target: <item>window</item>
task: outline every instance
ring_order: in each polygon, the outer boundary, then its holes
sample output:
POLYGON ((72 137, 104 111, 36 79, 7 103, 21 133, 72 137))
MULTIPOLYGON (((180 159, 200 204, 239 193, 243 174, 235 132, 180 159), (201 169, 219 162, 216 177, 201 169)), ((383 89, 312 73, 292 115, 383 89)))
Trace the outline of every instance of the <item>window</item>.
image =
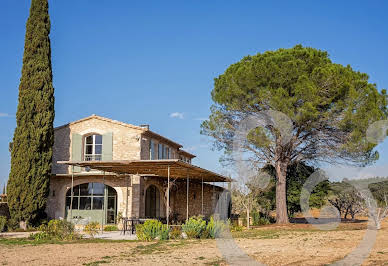
POLYGON ((86 161, 98 161, 102 160, 102 136, 100 135, 90 135, 86 137, 85 138, 84 160, 86 161))
POLYGON ((158 159, 163 159, 163 144, 159 143, 158 146, 158 159))
POLYGON ((151 138, 150 143, 150 160, 154 160, 156 158, 155 153, 155 144, 153 140, 151 138))
MULTIPOLYGON (((117 196, 116 191, 112 188, 101 183, 86 183, 73 187, 73 194, 74 192, 72 208, 74 210, 104 210, 104 197, 107 197, 108 203, 108 210, 114 208, 117 196)), ((71 198, 71 189, 68 189, 66 196, 66 207, 70 210, 71 198)))

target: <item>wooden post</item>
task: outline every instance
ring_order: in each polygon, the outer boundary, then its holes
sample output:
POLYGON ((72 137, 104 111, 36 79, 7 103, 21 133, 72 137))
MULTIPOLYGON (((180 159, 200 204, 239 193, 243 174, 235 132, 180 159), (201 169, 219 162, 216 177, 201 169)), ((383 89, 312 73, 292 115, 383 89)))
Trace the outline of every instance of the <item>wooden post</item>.
POLYGON ((167 218, 166 216, 167 220, 167 229, 169 226, 169 217, 170 201, 170 197, 169 193, 170 189, 170 167, 168 164, 168 180, 167 197, 167 208, 166 212, 167 218))
POLYGON ((203 212, 204 207, 203 194, 204 190, 203 192, 203 176, 202 178, 202 215, 204 215, 204 210, 203 212))
POLYGON ((128 189, 129 183, 128 185, 129 181, 128 183, 129 176, 127 174, 126 176, 126 210, 125 217, 128 218, 128 200, 129 194, 128 196, 129 191, 129 187, 128 189))
POLYGON ((71 195, 70 210, 70 222, 72 222, 72 216, 73 218, 72 213, 73 198, 73 194, 74 190, 73 192, 74 182, 74 165, 72 165, 71 172, 72 170, 71 176, 72 174, 71 190, 71 195))
POLYGON ((106 212, 105 211, 106 207, 105 205, 107 204, 104 204, 108 201, 106 200, 107 196, 107 192, 105 186, 105 170, 103 173, 103 179, 104 195, 104 199, 102 211, 101 224, 101 234, 103 234, 104 220, 106 212))
POLYGON ((186 198, 186 220, 190 219, 189 218, 189 178, 187 174, 187 186, 186 193, 187 191, 186 195, 187 193, 186 198))

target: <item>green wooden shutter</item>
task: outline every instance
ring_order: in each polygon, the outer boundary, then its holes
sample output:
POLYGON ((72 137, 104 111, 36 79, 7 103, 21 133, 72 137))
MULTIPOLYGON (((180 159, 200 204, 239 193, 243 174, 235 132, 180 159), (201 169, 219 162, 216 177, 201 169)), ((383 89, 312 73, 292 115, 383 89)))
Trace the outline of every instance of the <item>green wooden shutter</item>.
MULTIPOLYGON (((82 161, 82 136, 78 134, 74 133, 72 135, 72 149, 71 160, 74 161, 82 161)), ((74 167, 74 172, 80 172, 82 168, 78 167, 74 167)))
POLYGON ((113 160, 113 134, 112 132, 108 132, 108 133, 103 134, 102 141, 102 160, 105 161, 109 161, 113 160))

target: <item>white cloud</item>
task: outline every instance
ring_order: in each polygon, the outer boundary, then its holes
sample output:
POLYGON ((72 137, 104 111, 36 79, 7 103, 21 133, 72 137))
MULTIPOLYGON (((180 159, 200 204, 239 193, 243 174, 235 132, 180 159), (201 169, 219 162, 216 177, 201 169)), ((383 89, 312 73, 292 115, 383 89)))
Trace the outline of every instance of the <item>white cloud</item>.
POLYGON ((10 114, 6 113, 1 113, 0 111, 0 117, 12 117, 10 114))
POLYGON ((171 119, 172 118, 175 118, 184 119, 184 114, 179 112, 174 112, 170 114, 171 119))

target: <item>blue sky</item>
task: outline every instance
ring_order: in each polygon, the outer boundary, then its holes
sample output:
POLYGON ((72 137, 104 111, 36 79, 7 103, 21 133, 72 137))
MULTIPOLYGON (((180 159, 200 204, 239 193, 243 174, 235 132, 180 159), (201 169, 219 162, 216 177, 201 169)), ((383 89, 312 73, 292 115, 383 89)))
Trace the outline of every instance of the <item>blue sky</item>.
MULTIPOLYGON (((213 85, 213 79, 223 72, 229 65, 239 60, 245 55, 294 46, 299 43, 328 51, 335 63, 349 64, 356 69, 369 74, 372 82, 377 83, 379 88, 388 88, 387 61, 388 34, 387 1, 204 1, 127 1, 79 0, 57 1, 50 1, 52 57, 56 103, 56 126, 94 114, 134 124, 150 123, 151 129, 181 143, 198 157, 194 163, 216 171, 223 172, 218 162, 219 154, 210 150, 205 138, 199 134, 201 119, 208 117, 211 100, 210 95, 213 85)), ((0 103, 0 185, 6 180, 9 172, 10 158, 8 147, 13 135, 17 104, 18 86, 21 73, 25 28, 30 1, 3 0, 0 12, 0 49, 2 53, 0 63, 0 83, 2 95, 0 103)), ((386 141, 379 148, 382 157, 378 164, 387 164, 388 145, 386 141)))

